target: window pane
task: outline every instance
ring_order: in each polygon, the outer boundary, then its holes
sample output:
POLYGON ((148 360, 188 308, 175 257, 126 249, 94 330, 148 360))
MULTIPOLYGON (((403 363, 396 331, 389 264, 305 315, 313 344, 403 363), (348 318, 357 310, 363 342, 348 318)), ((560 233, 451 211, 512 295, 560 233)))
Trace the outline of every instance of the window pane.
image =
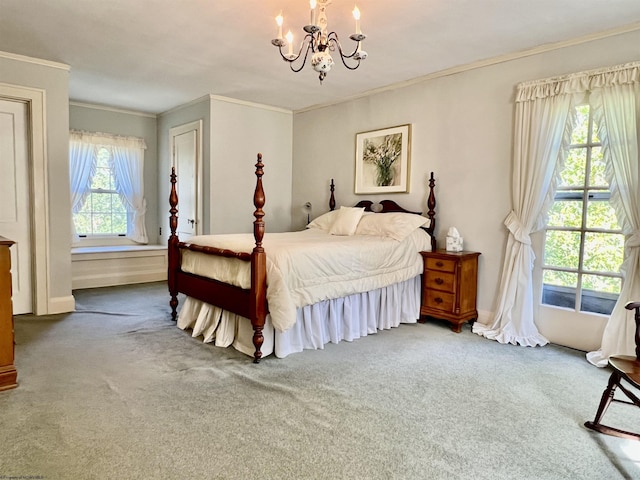
POLYGON ((585 182, 586 162, 586 148, 573 148, 569 150, 566 160, 564 168, 560 175, 560 181, 559 186, 564 187, 584 187, 585 182))
POLYGON ((605 314, 610 314, 618 298, 621 287, 621 278, 591 275, 583 275, 582 286, 581 310, 589 312, 605 314))
POLYGON ((111 234, 111 213, 94 213, 92 220, 93 234, 111 234))
POLYGON ((571 144, 586 144, 587 142, 588 125, 589 113, 589 105, 582 105, 577 107, 576 106, 577 117, 576 121, 576 125, 572 133, 571 144))
POLYGON ((597 123, 593 119, 592 126, 593 124, 591 142, 594 143, 600 143, 600 140, 598 136, 597 130, 598 128, 597 123))
POLYGON ((126 214, 126 209, 120 198, 121 197, 117 194, 112 194, 112 208, 114 213, 121 213, 126 214))
POLYGON ((97 189, 112 190, 111 173, 110 169, 101 168, 97 168, 91 184, 92 189, 97 189))
POLYGON ((111 212, 111 203, 112 193, 97 193, 93 192, 95 193, 91 193, 92 203, 92 207, 94 212, 100 212, 102 213, 111 212))
POLYGON ((548 214, 548 226, 555 227, 569 227, 580 228, 582 224, 582 201, 572 200, 555 200, 551 207, 548 214))
POLYGON ((91 234, 91 215, 88 213, 79 213, 73 215, 75 229, 77 234, 82 235, 91 234))
POLYGON ((546 266, 564 267, 577 269, 579 265, 580 232, 560 231, 547 231, 546 235, 544 260, 546 266))
POLYGON ((103 168, 110 169, 109 160, 109 156, 110 156, 109 152, 106 148, 102 147, 98 149, 96 160, 96 164, 97 168, 103 168))
POLYGON ((585 235, 585 243, 583 264, 584 270, 603 272, 619 272, 623 259, 624 236, 620 234, 616 234, 588 232, 585 235))
POLYGON ((595 228, 613 230, 618 230, 620 229, 615 212, 611 204, 606 199, 600 200, 595 200, 589 199, 587 206, 587 228, 595 228))
POLYGON ((573 273, 548 270, 544 270, 543 275, 543 294, 542 303, 544 304, 557 306, 574 309, 575 305, 577 282, 577 274, 573 273))
POLYGON ((592 147, 590 171, 589 184, 590 186, 609 187, 608 183, 605 177, 605 164, 601 147, 592 147))
POLYGON ((127 234, 127 219, 126 214, 113 214, 112 217, 112 232, 115 234, 127 234))

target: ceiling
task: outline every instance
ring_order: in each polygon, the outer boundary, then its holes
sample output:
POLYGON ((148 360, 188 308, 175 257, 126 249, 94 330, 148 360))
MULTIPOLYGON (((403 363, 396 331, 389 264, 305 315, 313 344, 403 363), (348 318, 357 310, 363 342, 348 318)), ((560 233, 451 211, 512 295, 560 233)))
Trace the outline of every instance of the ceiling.
POLYGON ((63 63, 70 66, 70 100, 150 113, 160 113, 208 94, 212 94, 294 110, 331 103, 445 70, 542 46, 606 32, 640 28, 640 0, 634 0, 364 0, 334 0, 327 10, 329 30, 335 30, 341 37, 345 50, 351 51, 353 42, 347 37, 355 30, 351 12, 356 2, 362 14, 361 27, 367 38, 362 46, 370 54, 357 71, 349 71, 334 57, 337 63, 322 84, 308 64, 300 73, 292 73, 269 41, 276 36, 275 16, 282 10, 285 19, 285 31, 290 28, 300 42, 301 26, 309 22, 309 2, 303 0, 0 0, 0 51, 63 63))

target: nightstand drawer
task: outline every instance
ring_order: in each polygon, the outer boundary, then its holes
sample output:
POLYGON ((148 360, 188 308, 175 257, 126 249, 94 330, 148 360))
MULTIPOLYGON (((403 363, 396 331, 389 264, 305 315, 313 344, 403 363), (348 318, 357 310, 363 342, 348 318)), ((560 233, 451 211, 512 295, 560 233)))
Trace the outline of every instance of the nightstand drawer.
POLYGON ((448 259, 428 257, 425 260, 425 269, 434 270, 453 273, 455 270, 457 261, 454 259, 448 259))
POLYGON ((439 291, 431 290, 424 290, 424 303, 430 308, 444 311, 445 312, 452 312, 454 304, 455 298, 454 294, 439 291))
POLYGON ((455 276, 453 273, 442 272, 429 270, 425 270, 424 274, 425 276, 425 281, 424 286, 428 289, 434 289, 447 292, 454 292, 455 276))

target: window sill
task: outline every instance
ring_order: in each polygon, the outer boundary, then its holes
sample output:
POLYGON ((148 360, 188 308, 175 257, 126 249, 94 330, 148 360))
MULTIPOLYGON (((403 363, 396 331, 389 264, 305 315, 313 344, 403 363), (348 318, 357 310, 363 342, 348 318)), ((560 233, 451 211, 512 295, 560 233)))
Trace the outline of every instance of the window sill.
POLYGON ((89 254, 110 253, 135 252, 154 251, 167 250, 167 246, 163 245, 114 245, 106 246, 95 246, 73 247, 71 249, 71 255, 89 254))

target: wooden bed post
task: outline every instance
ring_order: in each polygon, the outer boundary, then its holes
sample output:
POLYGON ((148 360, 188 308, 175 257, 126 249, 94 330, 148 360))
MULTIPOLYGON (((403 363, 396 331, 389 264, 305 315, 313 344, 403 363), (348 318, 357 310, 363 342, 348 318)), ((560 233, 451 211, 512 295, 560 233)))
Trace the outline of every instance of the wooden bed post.
POLYGON ((266 303, 266 255, 262 243, 265 231, 265 225, 263 219, 265 214, 263 210, 265 203, 265 196, 262 183, 263 169, 262 154, 258 153, 255 173, 257 180, 254 195, 254 205, 256 209, 254 212, 254 230, 255 246, 252 252, 251 267, 251 302, 250 306, 251 316, 251 320, 254 331, 253 342, 256 349, 254 355, 254 363, 259 363, 262 356, 261 347, 264 341, 263 332, 267 312, 266 303))
POLYGON ((170 207, 170 217, 169 221, 171 234, 168 241, 168 286, 171 298, 170 303, 172 320, 176 322, 178 301, 177 297, 178 293, 176 276, 180 268, 180 252, 178 246, 179 240, 176 233, 178 222, 177 211, 178 198, 176 190, 176 180, 175 167, 172 167, 172 171, 170 176, 171 186, 171 191, 169 199, 170 207))
POLYGON ((427 208, 428 206, 427 216, 430 220, 431 242, 431 247, 432 251, 436 251, 436 240, 435 233, 436 223, 435 214, 436 200, 434 190, 435 182, 434 177, 434 173, 431 171, 429 181, 429 193, 427 201, 427 208))
POLYGON ((330 211, 334 211, 336 203, 334 193, 335 187, 334 183, 334 179, 331 179, 330 190, 330 199, 329 203, 330 211))

